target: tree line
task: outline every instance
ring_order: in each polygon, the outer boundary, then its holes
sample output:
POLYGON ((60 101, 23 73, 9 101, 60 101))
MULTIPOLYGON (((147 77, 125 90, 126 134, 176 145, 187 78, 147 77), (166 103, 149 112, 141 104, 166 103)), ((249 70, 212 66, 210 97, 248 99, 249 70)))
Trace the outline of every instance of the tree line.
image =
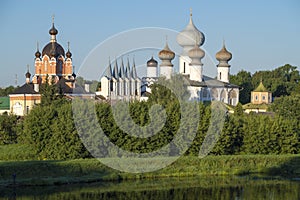
POLYGON ((244 70, 242 70, 235 75, 230 75, 230 82, 234 84, 238 85, 243 89, 240 92, 240 96, 239 102, 243 104, 249 103, 251 96, 251 92, 258 86, 260 81, 262 80, 265 87, 272 93, 273 97, 287 96, 295 94, 300 94, 300 76, 299 72, 295 66, 288 64, 277 68, 273 70, 258 71, 253 74, 244 70))
MULTIPOLYGON (((104 102, 92 103, 96 116, 96 121, 102 128, 109 140, 122 149, 137 153, 146 153, 155 151, 167 145, 181 131, 185 131, 184 137, 190 137, 190 133, 196 133, 191 139, 191 144, 184 155, 198 155, 202 144, 207 134, 213 115, 210 103, 190 102, 182 109, 182 101, 186 93, 185 88, 180 88, 175 84, 178 91, 176 95, 169 90, 172 86, 165 87, 155 83, 152 87, 152 93, 147 102, 140 102, 134 101, 127 104, 120 102, 113 105, 104 102), (156 116, 163 114, 159 109, 150 118, 151 107, 159 104, 164 111, 166 119, 158 133, 150 137, 136 137, 129 134, 117 124, 114 109, 119 106, 118 121, 132 120, 138 126, 145 127, 151 123, 158 127, 164 118, 156 116), (189 119, 182 124, 180 120, 186 113, 190 113, 189 119), (130 120, 126 114, 126 106, 130 115, 130 120), (189 124, 196 123, 196 130, 189 124), (197 113, 193 112, 197 107, 197 113)), ((274 111, 274 115, 243 114, 241 103, 236 107, 234 114, 225 113, 225 119, 220 136, 216 144, 209 153, 213 155, 256 154, 300 154, 300 127, 299 123, 300 117, 300 95, 294 94, 289 96, 283 96, 275 100, 270 109, 274 111)), ((40 159, 68 159, 92 157, 91 153, 86 149, 79 136, 73 119, 72 102, 58 95, 54 97, 55 91, 49 84, 45 89, 41 104, 34 107, 29 114, 22 119, 12 115, 0 115, 0 144, 7 144, 17 143, 31 145, 40 159)), ((96 155, 118 154, 118 152, 107 152, 105 144, 97 145, 99 134, 96 129, 88 129, 85 122, 93 120, 84 110, 76 117, 84 120, 79 122, 87 131, 81 137, 87 138, 89 143, 95 143, 95 151, 101 151, 96 155)), ((170 154, 182 151, 182 143, 175 142, 170 148, 170 154)), ((88 100, 81 100, 82 107, 89 104, 88 100)), ((134 131, 134 125, 128 129, 134 131)))
MULTIPOLYGON (((187 139, 191 139, 191 144, 185 153, 187 155, 198 155, 213 118, 215 117, 210 103, 192 102, 185 104, 185 109, 181 108, 182 102, 186 102, 188 94, 187 87, 180 78, 175 76, 169 82, 161 78, 157 84, 152 85, 152 91, 147 102, 140 102, 134 101, 127 104, 120 102, 113 105, 103 102, 91 103, 96 114, 96 121, 102 128, 109 140, 122 149, 137 153, 146 153, 155 151, 169 144, 177 134, 183 131, 187 139), (133 136, 124 131, 116 121, 117 115, 119 121, 125 122, 131 119, 136 126, 145 127, 153 122, 153 130, 163 124, 158 133, 148 138, 141 132, 141 138, 133 136), (161 107, 153 113, 152 119, 150 114, 154 105, 158 105, 161 107), (190 115, 187 121, 180 123, 186 112, 190 115), (119 111, 116 116, 114 111, 118 106, 119 111), (168 87, 177 92, 175 95, 168 87), (164 110, 166 118, 162 117, 164 113, 160 109, 164 110), (197 123, 196 129, 191 125, 197 123), (129 111, 129 118, 125 115, 129 111)), ((245 88, 241 92, 242 100, 248 98, 246 91, 250 91, 253 86, 259 82, 264 73, 264 85, 278 96, 269 108, 274 114, 268 115, 244 114, 240 103, 236 106, 234 114, 225 113, 225 119, 219 139, 209 154, 216 155, 249 154, 284 154, 288 153, 295 154, 300 153, 299 143, 300 129, 300 110, 299 73, 296 68, 289 65, 285 65, 272 71, 261 71, 252 75, 248 72, 241 71, 231 79, 237 81, 245 88)), ((84 126, 85 122, 94 120, 84 112, 79 113, 79 118, 84 119, 78 123, 89 131, 79 136, 78 131, 75 125, 72 107, 72 102, 66 99, 51 85, 41 86, 42 98, 41 104, 34 107, 29 114, 22 118, 12 115, 0 115, 0 145, 17 144, 31 145, 40 159, 68 159, 93 157, 82 142, 80 136, 87 138, 89 143, 96 143, 99 136, 97 131, 84 126)), ((96 155, 117 154, 119 152, 108 152, 103 143, 101 147, 96 145, 94 151, 101 151, 96 155)), ((182 143, 174 142, 170 148, 170 154, 183 151, 182 143)), ((83 99, 80 106, 85 107, 89 102, 83 99)), ((133 125, 127 127, 131 131, 137 131, 133 125)))

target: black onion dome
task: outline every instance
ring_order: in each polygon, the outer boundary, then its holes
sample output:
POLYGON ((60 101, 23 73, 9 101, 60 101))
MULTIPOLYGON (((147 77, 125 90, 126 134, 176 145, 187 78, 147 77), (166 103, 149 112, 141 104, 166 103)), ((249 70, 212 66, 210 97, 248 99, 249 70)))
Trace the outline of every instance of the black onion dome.
POLYGON ((40 58, 41 54, 41 53, 37 50, 35 54, 36 58, 40 58))
POLYGON ((49 34, 52 35, 57 35, 58 34, 58 30, 55 28, 54 24, 52 24, 52 28, 49 30, 49 34))
POLYGON ((49 42, 43 49, 42 54, 42 56, 47 55, 50 57, 53 56, 52 54, 54 53, 54 57, 56 57, 56 58, 61 55, 64 56, 65 56, 65 54, 64 50, 60 44, 56 42, 49 42), (52 51, 52 46, 54 45, 54 50, 56 51, 52 51), (55 43, 53 44, 51 43, 55 43))
POLYGON ((69 50, 68 50, 66 54, 66 56, 67 58, 71 58, 72 54, 69 50))
POLYGON ((30 72, 28 70, 27 73, 25 75, 26 78, 30 78, 31 76, 30 72))
POLYGON ((158 63, 153 57, 153 55, 150 60, 147 61, 147 66, 150 67, 157 67, 158 63))

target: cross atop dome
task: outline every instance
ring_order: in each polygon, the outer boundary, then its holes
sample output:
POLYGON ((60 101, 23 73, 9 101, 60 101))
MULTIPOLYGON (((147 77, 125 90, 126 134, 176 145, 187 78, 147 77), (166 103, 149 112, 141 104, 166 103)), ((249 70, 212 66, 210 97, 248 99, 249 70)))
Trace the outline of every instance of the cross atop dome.
POLYGON ((177 35, 177 43, 181 46, 183 47, 183 55, 188 55, 188 51, 192 49, 195 45, 195 42, 197 46, 201 46, 204 44, 205 38, 204 34, 200 31, 197 28, 194 24, 192 18, 192 9, 190 9, 190 18, 189 22, 185 28, 177 35))

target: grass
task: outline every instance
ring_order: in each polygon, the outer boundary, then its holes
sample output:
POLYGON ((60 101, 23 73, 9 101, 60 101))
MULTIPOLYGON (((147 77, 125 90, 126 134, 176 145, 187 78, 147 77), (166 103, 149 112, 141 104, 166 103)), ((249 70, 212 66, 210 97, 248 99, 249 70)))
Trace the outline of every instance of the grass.
MULTIPOLYGON (((51 160, 43 161, 4 161, 0 162, 0 185, 4 186, 13 185, 13 180, 12 175, 16 173, 16 185, 54 185, 76 183, 81 183, 105 181, 112 181, 130 179, 139 179, 165 177, 209 176, 216 175, 232 175, 259 174, 277 176, 289 176, 300 177, 300 172, 299 168, 300 164, 300 155, 233 155, 231 156, 208 156, 201 159, 197 157, 182 157, 172 164, 163 169, 157 171, 146 173, 130 173, 120 172, 110 168, 102 164, 96 159, 83 159, 63 161, 55 161, 51 160)), ((137 159, 135 162, 139 162, 137 159)))

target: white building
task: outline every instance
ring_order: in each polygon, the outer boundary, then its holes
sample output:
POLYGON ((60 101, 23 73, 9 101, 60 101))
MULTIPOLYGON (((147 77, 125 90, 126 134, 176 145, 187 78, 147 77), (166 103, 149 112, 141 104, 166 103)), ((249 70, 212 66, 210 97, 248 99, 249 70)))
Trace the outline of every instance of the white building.
MULTIPOLYGON (((216 58, 219 62, 217 66, 217 70, 216 79, 203 75, 203 68, 205 68, 201 60, 205 57, 205 52, 200 47, 205 43, 205 37, 203 33, 197 29, 192 20, 192 14, 190 14, 189 24, 177 35, 177 43, 182 47, 182 51, 179 57, 179 73, 185 76, 189 82, 188 90, 191 92, 190 100, 202 101, 208 101, 217 100, 234 106, 237 105, 239 97, 239 86, 231 84, 229 79, 230 75, 230 65, 227 63, 232 59, 232 54, 226 50, 225 43, 223 43, 222 49, 216 53, 216 58)), ((168 80, 174 72, 172 61, 176 54, 170 49, 167 42, 165 46, 159 53, 158 56, 161 61, 160 65, 153 57, 147 62, 147 76, 140 79, 136 73, 135 64, 130 70, 129 61, 126 68, 124 68, 123 61, 121 66, 119 69, 116 61, 112 75, 111 63, 109 63, 108 71, 105 76, 101 78, 101 95, 107 99, 120 99, 128 100, 132 99, 147 100, 147 93, 151 93, 150 85, 157 81, 159 76, 165 76, 168 80)))
POLYGON ((140 100, 141 92, 141 80, 137 75, 136 69, 134 60, 131 68, 130 65, 129 60, 127 60, 127 64, 125 68, 124 64, 122 59, 121 64, 121 65, 122 66, 118 67, 117 59, 114 63, 114 67, 112 70, 111 63, 109 60, 109 65, 105 74, 101 79, 101 91, 95 94, 100 95, 102 95, 105 99, 113 101, 116 100, 140 100))

